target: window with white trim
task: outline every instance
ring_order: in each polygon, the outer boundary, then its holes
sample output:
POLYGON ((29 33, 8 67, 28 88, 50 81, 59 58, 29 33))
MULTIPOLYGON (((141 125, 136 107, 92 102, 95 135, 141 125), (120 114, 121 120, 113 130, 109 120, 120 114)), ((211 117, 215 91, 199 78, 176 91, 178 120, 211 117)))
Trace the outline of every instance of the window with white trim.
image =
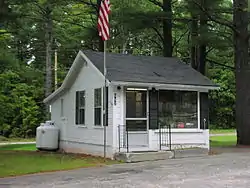
POLYGON ((94 90, 94 125, 97 126, 101 126, 102 124, 102 88, 98 88, 94 90))
POLYGON ((86 98, 85 95, 85 91, 77 91, 76 94, 76 107, 75 120, 77 125, 85 125, 85 102, 86 98))
POLYGON ((135 89, 137 88, 132 89, 128 88, 126 91, 126 124, 127 130, 132 131, 146 131, 147 129, 147 90, 145 89, 135 89))

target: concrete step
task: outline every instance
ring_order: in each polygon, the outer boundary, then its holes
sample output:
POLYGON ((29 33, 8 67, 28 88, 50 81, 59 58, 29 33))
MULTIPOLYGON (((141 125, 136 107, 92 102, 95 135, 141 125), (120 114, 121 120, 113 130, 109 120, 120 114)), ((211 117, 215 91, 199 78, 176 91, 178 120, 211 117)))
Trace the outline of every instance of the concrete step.
POLYGON ((128 163, 136 162, 149 161, 162 160, 174 158, 174 152, 172 151, 150 151, 146 152, 139 152, 121 153, 116 153, 114 157, 117 160, 121 160, 128 163))
POLYGON ((133 152, 128 152, 130 153, 123 152, 117 153, 114 155, 114 159, 123 161, 129 163, 136 162, 149 161, 162 160, 178 158, 198 157, 208 156, 209 154, 208 149, 197 148, 193 148, 191 149, 187 149, 168 151, 153 151, 133 152))

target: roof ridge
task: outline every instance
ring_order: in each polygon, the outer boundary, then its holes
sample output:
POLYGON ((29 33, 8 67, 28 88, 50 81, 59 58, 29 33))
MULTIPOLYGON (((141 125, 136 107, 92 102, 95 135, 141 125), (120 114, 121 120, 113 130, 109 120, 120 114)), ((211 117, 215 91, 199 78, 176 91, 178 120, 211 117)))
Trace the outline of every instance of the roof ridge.
MULTIPOLYGON (((178 57, 172 57, 156 56, 147 55, 137 54, 126 54, 122 53, 110 52, 106 52, 107 55, 111 55, 122 56, 139 57, 147 58, 150 57, 155 58, 170 59, 175 59, 180 61, 181 62, 183 61, 178 57)), ((97 54, 102 54, 105 52, 91 50, 87 49, 88 50, 80 50, 84 53, 85 52, 89 52, 97 54)))

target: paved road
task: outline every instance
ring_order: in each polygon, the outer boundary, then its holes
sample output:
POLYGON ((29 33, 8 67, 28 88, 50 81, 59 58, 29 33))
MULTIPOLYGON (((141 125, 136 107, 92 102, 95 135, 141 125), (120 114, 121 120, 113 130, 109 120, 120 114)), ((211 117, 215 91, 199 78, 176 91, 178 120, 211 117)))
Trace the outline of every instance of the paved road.
POLYGON ((224 187, 231 188, 246 188, 250 187, 250 173, 249 152, 243 153, 225 153, 220 155, 198 158, 188 158, 151 162, 147 162, 132 164, 122 164, 98 168, 81 169, 72 171, 51 173, 36 175, 23 176, 21 177, 0 179, 0 188, 20 188, 24 187, 37 188, 93 188, 97 187, 104 188, 109 188, 113 187, 118 188, 130 188, 134 187, 139 188, 201 188, 220 188, 224 187))

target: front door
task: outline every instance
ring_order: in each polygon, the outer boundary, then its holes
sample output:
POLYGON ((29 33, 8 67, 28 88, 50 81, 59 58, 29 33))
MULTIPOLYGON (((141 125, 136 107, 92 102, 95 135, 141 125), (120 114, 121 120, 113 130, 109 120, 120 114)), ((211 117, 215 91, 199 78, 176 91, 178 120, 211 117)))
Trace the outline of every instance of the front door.
POLYGON ((126 130, 128 134, 127 139, 128 145, 131 147, 144 147, 148 146, 148 93, 147 89, 143 88, 126 88, 126 99, 125 97, 126 103, 126 130))

